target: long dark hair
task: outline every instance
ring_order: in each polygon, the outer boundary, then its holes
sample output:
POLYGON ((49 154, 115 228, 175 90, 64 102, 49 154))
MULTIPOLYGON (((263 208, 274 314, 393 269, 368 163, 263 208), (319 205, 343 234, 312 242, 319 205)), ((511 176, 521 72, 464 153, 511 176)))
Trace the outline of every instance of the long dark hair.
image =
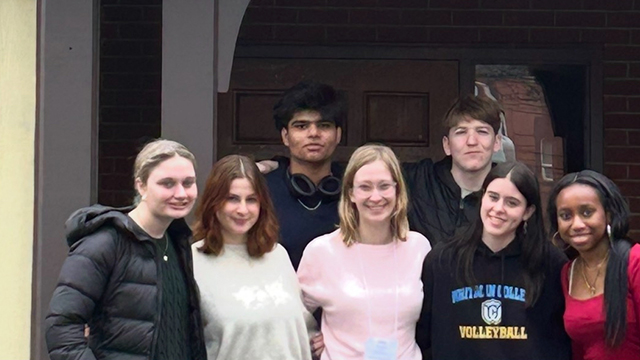
MULTIPOLYGON (((532 216, 527 221, 527 231, 524 230, 524 221, 517 227, 514 241, 520 241, 522 249, 520 260, 525 271, 523 275, 526 292, 525 302, 527 307, 533 306, 539 297, 542 290, 545 274, 544 268, 545 262, 545 256, 548 252, 549 243, 545 238, 545 233, 542 215, 539 187, 535 174, 525 165, 519 162, 503 163, 494 166, 484 181, 483 192, 494 179, 508 177, 525 199, 527 207, 535 206, 532 216)), ((457 234, 452 241, 446 244, 444 252, 451 251, 452 259, 456 259, 456 272, 458 281, 468 285, 475 284, 476 280, 473 271, 473 263, 475 254, 482 241, 483 224, 479 215, 466 230, 457 234)))
POLYGON ((604 286, 605 338, 608 347, 615 347, 621 344, 625 337, 627 322, 628 266, 629 253, 633 243, 627 236, 629 228, 629 208, 620 191, 613 181, 600 173, 590 170, 585 170, 567 175, 556 183, 549 197, 548 210, 550 225, 550 234, 554 235, 558 230, 557 205, 556 201, 559 194, 562 190, 576 183, 586 185, 595 190, 607 216, 611 230, 609 237, 611 247, 606 272, 604 286))

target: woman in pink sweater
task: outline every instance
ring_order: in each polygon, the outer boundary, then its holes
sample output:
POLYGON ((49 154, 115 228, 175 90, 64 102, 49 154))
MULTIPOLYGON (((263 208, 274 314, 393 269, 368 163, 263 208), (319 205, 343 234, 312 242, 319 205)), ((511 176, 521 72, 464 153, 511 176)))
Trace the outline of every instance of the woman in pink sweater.
POLYGON ((396 359, 421 360, 421 353, 415 341, 415 326, 420 313, 423 295, 420 277, 423 260, 431 248, 426 238, 418 233, 409 231, 407 217, 407 193, 399 162, 390 148, 380 145, 366 145, 357 149, 351 157, 344 175, 339 209, 340 229, 314 239, 305 249, 298 271, 298 277, 303 293, 304 303, 311 312, 319 307, 323 309, 321 330, 324 337, 325 348, 320 359, 396 359))

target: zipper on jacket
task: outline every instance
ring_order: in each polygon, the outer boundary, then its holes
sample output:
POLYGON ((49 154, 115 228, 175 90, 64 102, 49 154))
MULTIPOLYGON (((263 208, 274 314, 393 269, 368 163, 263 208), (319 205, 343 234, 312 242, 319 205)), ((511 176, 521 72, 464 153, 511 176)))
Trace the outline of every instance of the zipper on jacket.
POLYGON ((162 283, 161 279, 162 269, 160 259, 157 255, 157 245, 150 240, 145 240, 152 243, 153 249, 153 256, 157 271, 156 285, 157 289, 157 310, 156 318, 154 324, 154 333, 149 354, 150 354, 149 360, 155 360, 155 356, 156 354, 159 329, 160 322, 162 314, 162 283))

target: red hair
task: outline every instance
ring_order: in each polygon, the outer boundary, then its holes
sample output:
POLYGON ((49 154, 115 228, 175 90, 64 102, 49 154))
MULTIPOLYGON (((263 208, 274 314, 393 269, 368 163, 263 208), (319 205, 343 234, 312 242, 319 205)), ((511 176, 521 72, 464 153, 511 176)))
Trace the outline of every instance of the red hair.
POLYGON ((245 178, 251 183, 260 205, 260 211, 258 219, 247 235, 247 250, 251 257, 258 258, 274 249, 274 245, 278 242, 279 228, 274 209, 264 177, 260 172, 254 162, 244 155, 228 155, 215 163, 209 174, 206 185, 195 212, 194 239, 204 239, 204 244, 198 250, 204 253, 217 255, 221 253, 224 243, 221 232, 221 226, 216 213, 221 210, 228 198, 232 180, 245 178))

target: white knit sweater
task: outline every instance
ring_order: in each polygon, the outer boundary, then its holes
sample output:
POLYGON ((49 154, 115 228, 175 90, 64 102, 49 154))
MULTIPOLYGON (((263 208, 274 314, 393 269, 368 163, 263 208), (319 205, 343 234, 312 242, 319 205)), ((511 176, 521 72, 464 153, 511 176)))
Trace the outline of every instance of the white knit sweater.
POLYGON ((311 360, 309 333, 315 331, 315 322, 302 303, 297 278, 286 251, 279 245, 259 259, 250 258, 244 245, 235 245, 225 244, 223 252, 218 256, 204 254, 196 249, 202 245, 202 240, 192 245, 194 268, 194 275, 200 289, 200 299, 204 328, 205 341, 209 360, 259 360, 311 360))

